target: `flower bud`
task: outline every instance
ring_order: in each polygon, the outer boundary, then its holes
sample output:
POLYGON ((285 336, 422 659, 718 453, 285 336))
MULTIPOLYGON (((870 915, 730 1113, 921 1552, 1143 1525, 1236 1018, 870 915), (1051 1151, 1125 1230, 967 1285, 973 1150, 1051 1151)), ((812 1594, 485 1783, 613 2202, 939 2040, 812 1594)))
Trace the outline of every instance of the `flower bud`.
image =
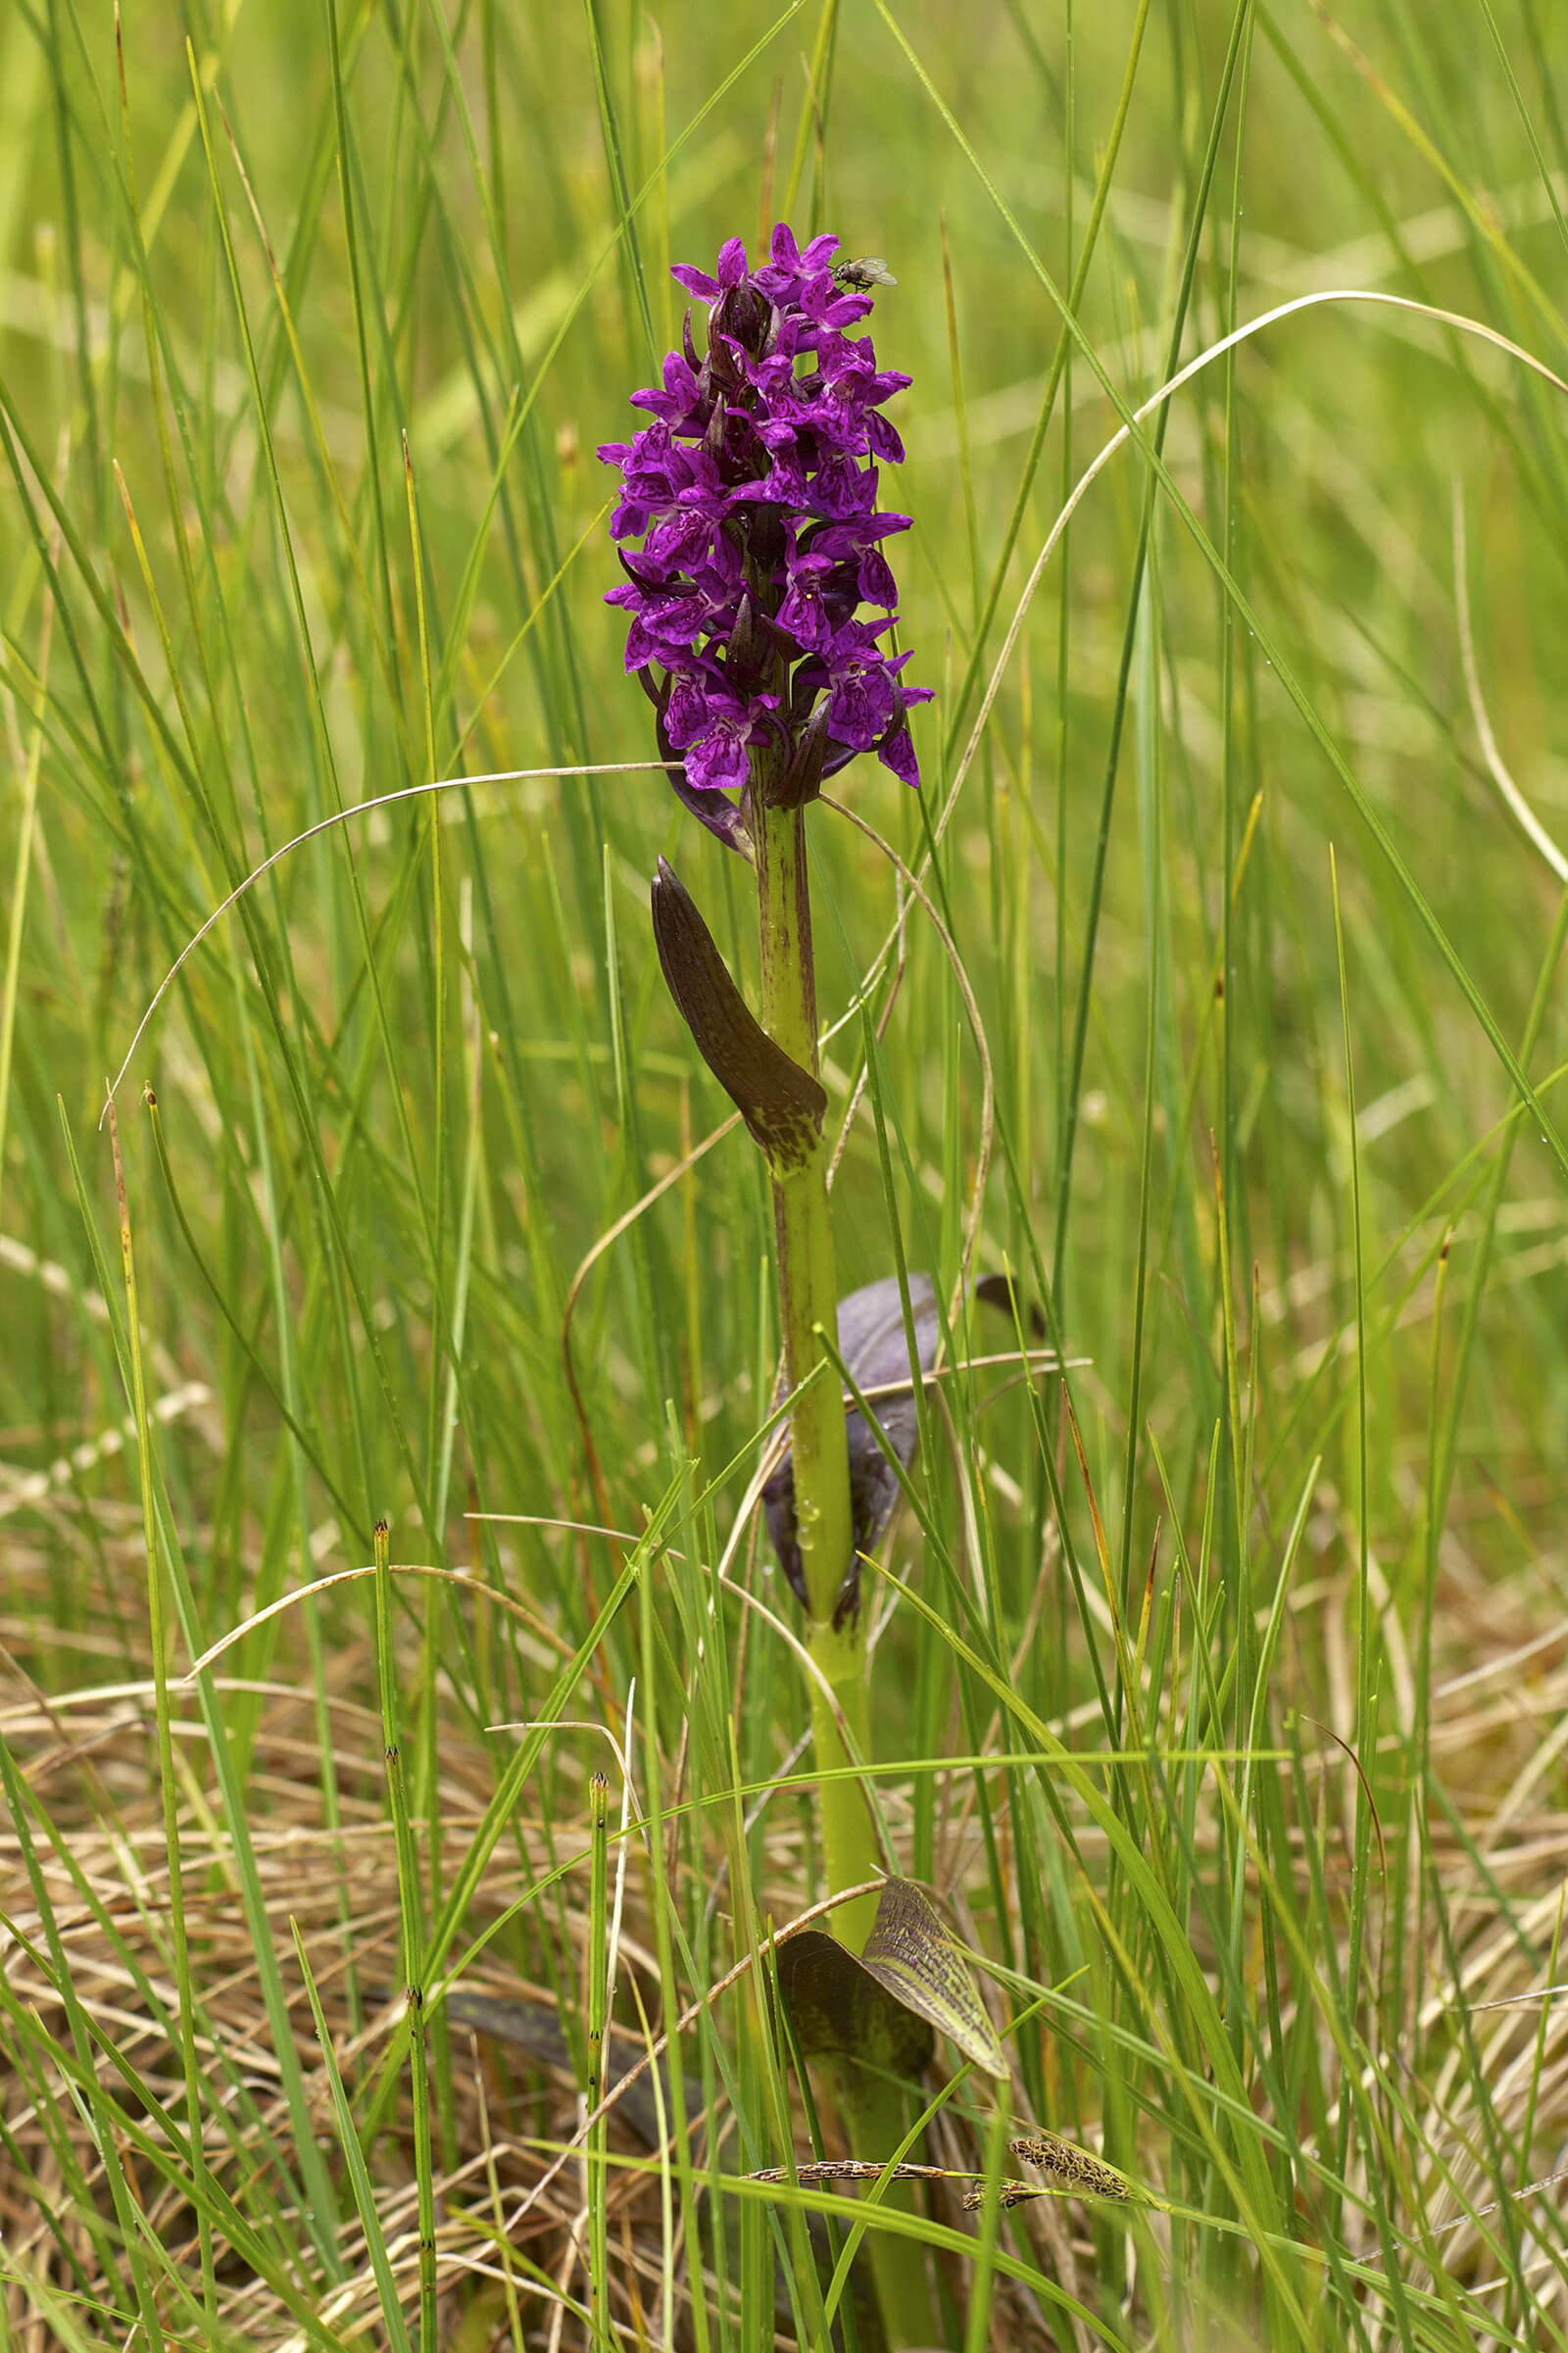
POLYGON ((776 764, 764 787, 764 797, 767 807, 789 809, 799 809, 819 797, 824 758, 828 742, 828 714, 826 703, 819 703, 802 727, 796 730, 787 756, 776 764))

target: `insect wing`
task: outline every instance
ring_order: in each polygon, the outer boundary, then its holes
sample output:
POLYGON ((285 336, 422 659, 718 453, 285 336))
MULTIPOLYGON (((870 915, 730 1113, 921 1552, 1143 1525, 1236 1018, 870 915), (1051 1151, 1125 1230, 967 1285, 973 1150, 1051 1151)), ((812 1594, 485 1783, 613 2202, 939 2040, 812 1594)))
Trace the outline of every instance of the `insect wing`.
POLYGON ((883 257, 865 257, 846 261, 834 267, 833 277, 842 286, 862 292, 874 286, 893 287, 899 282, 888 270, 883 257))

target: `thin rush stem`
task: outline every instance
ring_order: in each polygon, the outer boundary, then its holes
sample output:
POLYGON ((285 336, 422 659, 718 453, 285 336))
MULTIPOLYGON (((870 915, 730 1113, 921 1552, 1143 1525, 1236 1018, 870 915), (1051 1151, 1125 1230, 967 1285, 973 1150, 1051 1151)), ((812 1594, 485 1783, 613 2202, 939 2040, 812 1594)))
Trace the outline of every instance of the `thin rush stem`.
MULTIPOLYGON (((608 2022, 609 1938, 607 1889, 609 1781, 605 1774, 596 1771, 590 1782, 591 1819, 590 1902, 587 1965, 588 2058, 587 2114, 594 2118, 602 2102, 604 2087, 603 2054, 608 2022)), ((589 2126, 586 2144, 590 2298, 595 2343, 612 2346, 616 2342, 610 2322, 609 2302, 607 2120, 602 2116, 589 2126)))
POLYGON ((417 1859, 408 1806, 402 1756, 392 1617, 389 1525, 380 1518, 372 1531, 375 1577, 375 1637, 386 1777, 393 1819, 401 1920, 401 1951, 409 2024, 417 2212, 419 2301, 418 2353, 433 2353, 437 2334, 435 2215, 428 2057, 428 2028, 425 2012, 426 1964, 417 1859))

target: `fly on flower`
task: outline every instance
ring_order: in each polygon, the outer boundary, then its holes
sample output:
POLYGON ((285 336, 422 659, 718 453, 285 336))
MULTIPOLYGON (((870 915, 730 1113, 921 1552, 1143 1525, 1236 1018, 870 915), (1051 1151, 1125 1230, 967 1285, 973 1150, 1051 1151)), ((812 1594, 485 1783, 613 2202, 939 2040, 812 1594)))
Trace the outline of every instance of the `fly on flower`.
POLYGON ((910 377, 879 367, 870 336, 848 333, 871 312, 866 284, 893 283, 879 260, 832 265, 839 239, 823 234, 800 249, 789 226, 776 226, 766 263, 752 271, 739 238, 723 245, 714 275, 682 264, 671 274, 709 313, 701 350, 687 311, 680 349, 665 356, 662 384, 631 396, 651 419, 628 442, 603 444, 598 455, 624 477, 611 525, 626 579, 607 597, 629 615, 625 662, 653 701, 659 745, 679 799, 716 835, 737 850, 749 846, 748 794, 771 807, 800 806, 859 752, 871 751, 906 784, 919 784, 907 714, 930 691, 902 683, 907 654, 890 654, 885 641, 897 625, 898 591, 883 546, 911 520, 879 505, 881 466, 902 464, 905 449, 882 410, 910 377))
POLYGON ((835 282, 842 287, 867 292, 874 287, 897 287, 898 280, 888 270, 885 260, 877 256, 846 260, 835 265, 832 272, 835 282))

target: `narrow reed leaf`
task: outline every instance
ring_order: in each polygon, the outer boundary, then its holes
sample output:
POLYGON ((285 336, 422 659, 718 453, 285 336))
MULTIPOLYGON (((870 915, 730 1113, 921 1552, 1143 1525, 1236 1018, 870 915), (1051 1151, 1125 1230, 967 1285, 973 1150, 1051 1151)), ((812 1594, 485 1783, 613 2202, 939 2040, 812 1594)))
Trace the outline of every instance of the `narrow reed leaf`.
MULTIPOLYGON (((597 2116, 603 2097, 610 1948, 607 1891, 609 1779, 603 1772, 595 1772, 590 1781, 590 1879, 587 1945, 585 1955, 588 2065, 586 2099, 589 2116, 597 2116)), ((608 2213, 610 2183, 607 2163, 608 2120, 600 2115, 589 2129, 586 2147, 590 2303, 596 2339, 608 2347, 615 2342, 610 2317, 608 2213)), ((657 2069, 653 2078, 655 2098, 663 2107, 657 2069)), ((664 2120, 661 2113, 658 2124, 659 2146, 664 2142, 664 2120)))
POLYGON ((419 2353, 434 2353, 436 2322, 436 2270, 434 2179, 428 2053, 426 1943, 418 1858, 408 1806, 395 1648, 389 1526, 380 1518, 373 1529, 375 1640, 384 1767, 394 1833, 400 1915, 400 1949, 409 2031, 418 2239, 419 2353))
POLYGON ((382 2221, 354 2118, 334 2053, 303 1936, 297 1922, 291 1919, 290 1928, 322 2057, 338 2137, 374 2279, 382 2317, 393 2353, 413 2353, 401 2300, 391 2267, 382 2221))
POLYGON ((178 2040, 185 2100, 186 2131, 194 2168, 200 2237, 203 2303, 209 2324, 215 2311, 216 2285, 211 2231, 207 2214, 207 2158, 201 2074, 196 2050, 191 1963, 186 1923, 185 1883, 169 1676, 171 1629, 167 1613, 169 1596, 154 1498, 153 1444, 145 1371, 129 1201, 118 1127, 111 1103, 110 1127, 126 1305, 126 1325, 140 1479, 143 1541, 146 1550, 148 1611, 171 1933, 178 2013, 178 2040))

